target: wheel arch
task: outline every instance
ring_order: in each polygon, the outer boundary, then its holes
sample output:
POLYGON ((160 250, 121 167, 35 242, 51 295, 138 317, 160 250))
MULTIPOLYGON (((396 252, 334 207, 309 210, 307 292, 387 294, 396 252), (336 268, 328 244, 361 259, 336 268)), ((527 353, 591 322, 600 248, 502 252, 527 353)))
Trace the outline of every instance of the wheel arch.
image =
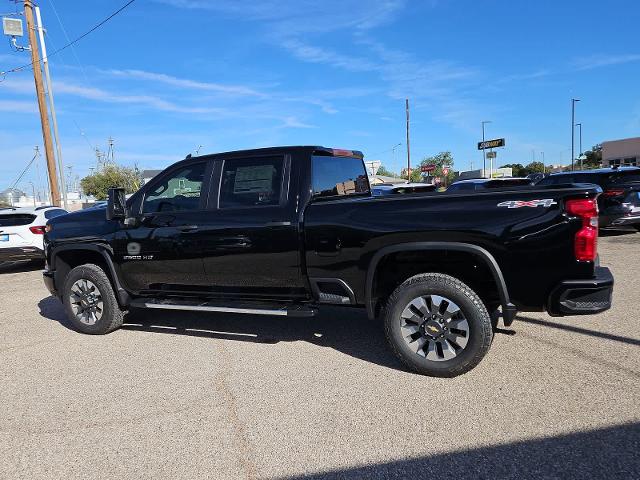
POLYGON ((440 251, 462 252, 472 255, 481 262, 490 272, 496 287, 503 314, 504 325, 510 325, 516 313, 516 307, 511 303, 504 277, 495 257, 487 250, 477 245, 459 242, 411 242, 386 246, 376 252, 371 261, 367 270, 365 289, 365 298, 367 313, 372 320, 375 316, 378 299, 375 295, 376 275, 381 262, 384 258, 397 253, 427 251, 431 252, 440 251))
POLYGON ((120 307, 126 308, 130 302, 130 297, 126 290, 122 287, 113 262, 111 249, 108 245, 90 244, 85 244, 81 245, 61 245, 56 247, 53 251, 51 257, 51 268, 54 272, 56 285, 58 289, 59 295, 63 295, 61 291, 65 279, 68 273, 71 269, 83 264, 94 263, 103 268, 109 280, 116 295, 120 307))

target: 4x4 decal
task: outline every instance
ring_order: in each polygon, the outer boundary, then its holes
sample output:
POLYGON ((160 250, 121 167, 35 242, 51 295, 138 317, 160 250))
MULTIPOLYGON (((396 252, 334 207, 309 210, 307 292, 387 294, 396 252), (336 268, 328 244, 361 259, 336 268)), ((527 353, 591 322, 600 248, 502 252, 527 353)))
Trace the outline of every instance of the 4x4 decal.
POLYGON ((549 207, 558 203, 552 199, 535 199, 537 200, 521 201, 519 200, 502 202, 497 204, 498 207, 516 208, 527 207, 549 207))

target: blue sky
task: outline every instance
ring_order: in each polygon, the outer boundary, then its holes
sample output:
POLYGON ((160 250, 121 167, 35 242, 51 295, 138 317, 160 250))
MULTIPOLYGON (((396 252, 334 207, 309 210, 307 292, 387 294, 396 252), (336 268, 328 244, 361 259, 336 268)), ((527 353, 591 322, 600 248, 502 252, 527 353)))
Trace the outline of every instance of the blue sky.
MULTIPOLYGON (((409 98, 412 106, 411 143, 413 160, 445 150, 453 151, 456 169, 477 168, 483 158, 476 148, 482 119, 494 122, 487 126, 487 138, 506 137, 507 146, 498 153, 498 163, 527 163, 544 151, 547 163, 570 162, 570 98, 580 98, 575 121, 583 123, 584 148, 607 139, 640 136, 640 47, 638 27, 640 1, 594 1, 446 0, 417 1, 387 0, 264 1, 202 0, 137 0, 128 9, 75 46, 50 59, 64 159, 81 177, 96 163, 92 147, 106 149, 107 137, 114 137, 116 161, 145 168, 162 168, 202 146, 201 153, 284 144, 315 144, 363 150, 367 159, 378 159, 391 169, 399 170, 405 162, 404 98, 409 98), (396 143, 403 143, 393 157, 391 149, 396 143)), ((32 74, 28 71, 7 75, 0 87, 0 190, 7 187, 31 157, 34 145, 42 145, 32 74)), ((75 38, 123 4, 124 0, 93 0, 83 10, 72 0, 40 0, 50 51, 68 42, 55 12, 70 38, 75 38)), ((29 54, 12 51, 8 41, 0 45, 0 71, 27 63, 29 54)), ((5 1, 0 14, 14 9, 13 3, 5 1)))

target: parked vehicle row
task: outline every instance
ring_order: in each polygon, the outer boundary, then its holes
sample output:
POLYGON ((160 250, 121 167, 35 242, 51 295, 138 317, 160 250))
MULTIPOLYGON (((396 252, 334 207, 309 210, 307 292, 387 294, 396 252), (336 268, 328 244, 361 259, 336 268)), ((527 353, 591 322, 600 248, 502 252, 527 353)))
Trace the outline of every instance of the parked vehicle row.
POLYGON ((551 174, 536 184, 541 186, 548 185, 584 184, 588 183, 598 185, 602 188, 603 192, 598 198, 599 215, 600 227, 633 226, 640 231, 640 168, 634 167, 622 167, 618 168, 608 168, 551 174))
POLYGON ((512 323, 517 311, 546 311, 555 316, 598 313, 610 308, 613 278, 609 270, 598 265, 596 196, 602 191, 597 185, 538 186, 516 189, 490 189, 470 195, 450 193, 372 195, 361 152, 308 146, 246 150, 188 158, 170 166, 126 201, 123 189, 110 189, 107 208, 76 212, 49 220, 45 237, 46 267, 43 278, 49 291, 61 300, 74 327, 88 334, 106 334, 123 324, 123 312, 132 307, 298 317, 312 316, 325 304, 365 310, 371 319, 382 319, 390 348, 407 367, 422 374, 451 377, 475 368, 489 350, 499 315, 506 326, 512 323))
POLYGON ((56 217, 67 213, 65 209, 49 206, 28 208, 0 208, 0 263, 39 259, 44 259, 43 238, 47 221, 56 217))

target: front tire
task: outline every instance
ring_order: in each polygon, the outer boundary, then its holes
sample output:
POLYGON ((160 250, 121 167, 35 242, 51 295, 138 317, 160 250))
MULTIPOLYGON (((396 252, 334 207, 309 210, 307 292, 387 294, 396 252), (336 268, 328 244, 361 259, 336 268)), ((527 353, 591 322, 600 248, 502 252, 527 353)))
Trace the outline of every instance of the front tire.
POLYGON ((440 377, 453 377, 463 374, 475 367, 489 350, 493 337, 492 320, 485 306, 477 294, 465 284, 452 276, 436 273, 418 274, 408 279, 395 290, 389 298, 383 312, 383 317, 387 339, 393 351, 403 364, 411 370, 424 375, 440 377))
POLYGON ((120 309, 109 279, 103 270, 98 265, 87 264, 73 268, 66 277, 63 289, 63 302, 68 316, 75 329, 83 333, 100 335, 108 333, 120 327, 123 322, 123 313, 120 309))

